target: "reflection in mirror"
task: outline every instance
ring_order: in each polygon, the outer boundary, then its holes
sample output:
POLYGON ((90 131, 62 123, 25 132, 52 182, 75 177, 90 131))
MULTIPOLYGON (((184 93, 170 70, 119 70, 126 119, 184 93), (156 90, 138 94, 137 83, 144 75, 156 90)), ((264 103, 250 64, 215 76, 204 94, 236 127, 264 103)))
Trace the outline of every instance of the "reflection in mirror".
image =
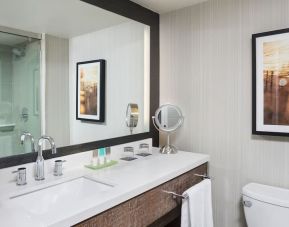
MULTIPOLYGON (((16 154, 25 150, 25 147, 21 146, 20 141, 20 136, 23 132, 28 131, 32 134, 39 136, 41 133, 41 122, 39 97, 40 77, 40 40, 22 36, 0 32, 0 150, 1 156, 16 154)), ((26 144, 26 149, 31 151, 30 144, 26 144)))
POLYGON ((156 115, 152 117, 153 122, 155 126, 159 131, 164 132, 167 134, 167 144, 160 148, 160 153, 165 154, 173 154, 177 153, 177 148, 170 144, 170 134, 172 133, 182 126, 184 119, 184 118, 180 109, 180 108, 174 105, 168 104, 166 104, 161 106, 156 110, 155 114, 156 115))
POLYGON ((0 29, 0 157, 8 156, 31 152, 31 143, 27 140, 21 145, 20 136, 24 133, 30 133, 36 139, 45 134, 52 136, 59 147, 130 135, 124 120, 128 103, 137 103, 139 111, 138 123, 133 129, 134 134, 149 131, 149 111, 150 34, 150 27, 140 23, 77 0, 52 1, 38 0, 28 0, 24 1, 10 0, 1 0, 0 17, 1 24, 0 29), (89 105, 98 110, 101 104, 104 109, 104 122, 97 122, 77 119, 77 63, 98 60, 105 59, 104 83, 100 82, 97 65, 95 70, 85 72, 86 81, 93 81, 94 86, 88 86, 90 92, 82 91, 82 100, 89 100, 89 105), (101 103, 99 91, 105 89, 104 97, 101 103), (75 15, 86 15, 79 17, 75 15))
POLYGON ((174 106, 168 105, 164 105, 160 110, 157 116, 158 121, 157 121, 161 129, 162 127, 163 131, 170 131, 174 129, 179 126, 181 119, 182 121, 182 116, 180 110, 178 109, 174 106))
POLYGON ((129 103, 127 107, 126 116, 126 123, 130 130, 130 134, 133 134, 133 129, 137 127, 138 123, 139 115, 139 111, 138 106, 137 104, 129 103))

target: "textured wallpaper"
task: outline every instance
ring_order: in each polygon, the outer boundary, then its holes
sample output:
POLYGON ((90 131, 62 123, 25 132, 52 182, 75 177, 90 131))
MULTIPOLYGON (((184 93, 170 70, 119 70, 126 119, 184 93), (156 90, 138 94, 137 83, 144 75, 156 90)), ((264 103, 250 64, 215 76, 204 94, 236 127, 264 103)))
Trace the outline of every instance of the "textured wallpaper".
POLYGON ((241 189, 246 183, 256 182, 289 188, 289 138, 258 136, 251 136, 251 84, 252 80, 251 63, 251 35, 255 33, 285 28, 289 28, 289 0, 212 0, 205 3, 166 14, 161 15, 161 88, 161 103, 169 102, 180 106, 185 116, 184 126, 174 135, 173 141, 180 149, 195 152, 207 153, 211 155, 210 174, 213 178, 214 223, 216 227, 245 227, 244 215, 241 204, 241 189))

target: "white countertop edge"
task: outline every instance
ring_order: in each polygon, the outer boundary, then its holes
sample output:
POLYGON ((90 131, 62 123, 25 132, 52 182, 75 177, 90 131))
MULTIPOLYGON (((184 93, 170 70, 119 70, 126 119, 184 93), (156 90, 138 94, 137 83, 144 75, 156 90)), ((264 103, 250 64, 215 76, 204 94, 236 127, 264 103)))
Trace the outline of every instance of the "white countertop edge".
POLYGON ((83 221, 99 214, 120 204, 137 196, 158 186, 179 176, 205 163, 209 162, 209 156, 204 154, 199 154, 203 156, 203 157, 191 164, 169 173, 165 176, 151 182, 147 182, 140 186, 132 190, 130 190, 122 194, 115 197, 112 197, 101 204, 97 204, 93 207, 87 209, 82 212, 75 214, 69 217, 63 217, 63 220, 54 224, 48 226, 51 227, 61 227, 74 225, 83 221))

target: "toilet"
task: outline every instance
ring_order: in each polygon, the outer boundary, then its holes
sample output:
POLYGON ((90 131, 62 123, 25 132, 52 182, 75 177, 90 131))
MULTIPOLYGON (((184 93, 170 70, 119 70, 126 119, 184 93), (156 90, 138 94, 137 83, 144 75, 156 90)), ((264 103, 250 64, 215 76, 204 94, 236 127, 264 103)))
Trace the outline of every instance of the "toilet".
POLYGON ((250 183, 243 187, 242 193, 243 199, 243 204, 247 225, 249 227, 289 227, 289 190, 281 188, 270 186, 254 183, 250 183))

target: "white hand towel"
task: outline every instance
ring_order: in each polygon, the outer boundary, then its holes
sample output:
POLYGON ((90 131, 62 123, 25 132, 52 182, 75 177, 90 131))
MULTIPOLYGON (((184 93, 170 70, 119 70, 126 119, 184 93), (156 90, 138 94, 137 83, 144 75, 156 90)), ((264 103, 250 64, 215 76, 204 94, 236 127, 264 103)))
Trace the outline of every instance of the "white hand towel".
POLYGON ((195 185, 184 192, 182 196, 186 197, 182 202, 181 227, 213 227, 212 203, 211 186, 211 180, 206 179, 199 183, 200 184, 195 185))

